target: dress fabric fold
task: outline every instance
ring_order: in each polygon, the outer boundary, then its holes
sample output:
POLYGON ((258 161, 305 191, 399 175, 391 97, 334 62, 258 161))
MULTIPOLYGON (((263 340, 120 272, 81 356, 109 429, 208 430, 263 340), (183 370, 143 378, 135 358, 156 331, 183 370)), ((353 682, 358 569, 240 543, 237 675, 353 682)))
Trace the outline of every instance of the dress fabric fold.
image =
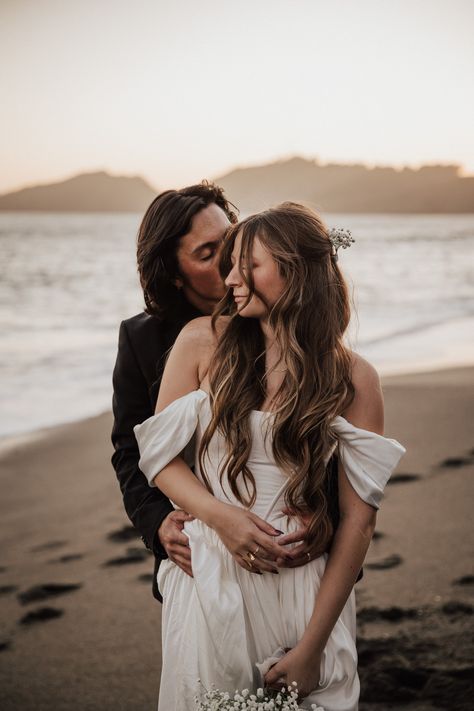
POLYGON ((161 412, 149 418, 133 428, 139 446, 140 454, 139 467, 146 476, 150 486, 154 486, 153 479, 159 472, 177 456, 185 451, 185 460, 189 465, 194 465, 194 451, 190 452, 186 450, 186 446, 191 443, 197 425, 200 407, 207 398, 207 394, 202 390, 195 390, 173 402, 161 412))
MULTIPOLYGON (((162 622, 162 671, 158 710, 163 711, 188 711, 194 707, 194 698, 199 689, 198 678, 207 689, 213 684, 224 691, 247 688, 255 691, 262 683, 260 668, 281 649, 295 647, 310 620, 327 560, 327 553, 299 568, 281 569, 278 575, 267 573, 256 575, 238 565, 213 529, 196 519, 185 523, 184 532, 189 537, 194 578, 189 577, 169 559, 162 562, 158 575, 158 585, 163 597, 162 622)), ((162 411, 134 428, 141 454, 140 467, 151 485, 155 476, 187 447, 186 461, 191 464, 211 415, 208 394, 197 389, 178 399, 162 411)), ((309 710, 314 703, 326 711, 356 711, 358 707, 359 681, 357 670, 355 594, 352 590, 322 654, 319 686, 301 704, 300 708, 309 710)), ((333 421, 342 463, 351 484, 362 499, 378 509, 386 482, 405 450, 398 442, 355 427, 341 416, 333 421)), ((250 415, 252 442, 248 465, 255 479, 257 495, 252 511, 286 534, 299 528, 298 519, 282 514, 287 477, 274 460, 269 433, 272 417, 270 413, 252 411, 250 415)), ((217 498, 241 506, 223 480, 221 488, 218 469, 227 450, 222 435, 218 431, 211 439, 205 471, 217 498)), ((201 478, 200 467, 195 462, 196 477, 201 478)))
POLYGON ((333 420, 332 427, 338 438, 338 451, 345 473, 354 489, 365 502, 378 509, 382 499, 385 487, 392 473, 406 450, 400 443, 393 439, 387 438, 376 433, 356 427, 340 416, 333 420))

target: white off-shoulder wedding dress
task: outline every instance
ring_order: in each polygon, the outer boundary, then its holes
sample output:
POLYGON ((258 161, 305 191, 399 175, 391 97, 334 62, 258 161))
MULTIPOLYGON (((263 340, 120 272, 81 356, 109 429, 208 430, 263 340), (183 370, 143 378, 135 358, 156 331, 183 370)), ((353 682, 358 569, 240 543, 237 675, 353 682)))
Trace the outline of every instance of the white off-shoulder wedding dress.
MULTIPOLYGON (((236 563, 215 532, 198 519, 185 524, 184 531, 189 538, 194 578, 190 577, 169 560, 162 561, 158 575, 158 584, 163 597, 162 624, 162 671, 158 710, 163 711, 192 711, 199 680, 207 689, 214 683, 220 690, 255 689, 262 685, 259 666, 279 649, 294 647, 302 636, 311 616, 327 560, 327 553, 301 567, 280 570, 279 574, 266 573, 258 575, 245 570, 236 563)), ((195 463, 196 476, 200 477, 199 465, 194 456, 211 416, 208 393, 199 389, 176 400, 162 411, 134 428, 141 454, 140 467, 150 481, 176 456, 181 452, 188 463, 195 463)), ((311 708, 311 704, 322 706, 325 711, 354 711, 358 708, 359 684, 357 671, 355 595, 353 589, 332 631, 322 656, 320 685, 302 703, 301 708, 311 708)), ((378 509, 386 483, 405 450, 398 442, 356 427, 341 417, 335 417, 333 427, 338 439, 338 452, 351 485, 363 500, 378 509)), ((299 522, 282 514, 287 477, 274 460, 271 444, 271 413, 253 410, 251 414, 252 446, 248 464, 256 483, 257 496, 252 511, 283 532, 295 531, 299 522)), ((206 472, 217 498, 240 506, 223 479, 223 489, 218 479, 219 464, 226 452, 223 436, 217 432, 211 441, 206 464, 206 472)))

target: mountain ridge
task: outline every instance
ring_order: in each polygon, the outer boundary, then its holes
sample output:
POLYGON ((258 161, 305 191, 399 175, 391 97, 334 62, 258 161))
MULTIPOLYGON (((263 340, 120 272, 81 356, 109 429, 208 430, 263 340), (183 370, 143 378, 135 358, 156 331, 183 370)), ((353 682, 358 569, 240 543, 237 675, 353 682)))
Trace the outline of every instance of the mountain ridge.
MULTIPOLYGON (((391 166, 369 166, 359 163, 352 164, 334 163, 323 164, 297 156, 265 164, 236 168, 214 180, 225 189, 229 198, 245 214, 261 210, 287 200, 305 203, 322 212, 357 213, 428 213, 435 214, 474 213, 474 176, 460 176, 461 165, 425 165, 418 168, 405 167, 398 169, 391 166)), ((159 192, 140 176, 112 175, 103 169, 77 174, 60 181, 26 187, 0 195, 0 211, 101 212, 143 212, 159 192)))
POLYGON ((19 211, 79 212, 140 212, 145 210, 157 193, 141 176, 116 176, 102 170, 77 174, 63 180, 50 183, 29 186, 0 196, 0 210, 19 211))
POLYGON ((270 205, 287 200, 301 201, 323 212, 360 213, 474 213, 474 177, 460 177, 460 165, 424 165, 417 169, 408 167, 397 169, 391 166, 377 166, 369 167, 363 164, 321 164, 316 160, 309 160, 296 156, 292 158, 261 166, 238 168, 218 178, 218 182, 238 205, 245 205, 246 211, 252 212, 264 209, 270 205))

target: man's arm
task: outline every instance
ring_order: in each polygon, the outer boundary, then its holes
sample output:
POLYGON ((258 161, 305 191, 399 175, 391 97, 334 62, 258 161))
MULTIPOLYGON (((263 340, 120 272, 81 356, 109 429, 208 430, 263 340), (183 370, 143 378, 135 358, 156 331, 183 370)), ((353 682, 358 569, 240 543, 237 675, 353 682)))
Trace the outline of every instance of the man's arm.
POLYGON ((142 422, 153 414, 153 408, 150 400, 148 386, 144 375, 141 370, 128 334, 126 322, 121 322, 117 358, 113 374, 113 403, 114 423, 112 433, 112 441, 115 451, 112 457, 112 461, 122 492, 125 509, 129 518, 142 537, 143 542, 158 558, 166 558, 167 554, 157 535, 158 529, 164 520, 174 509, 168 498, 156 488, 150 488, 145 477, 138 467, 139 453, 138 447, 133 431, 133 426, 142 422))

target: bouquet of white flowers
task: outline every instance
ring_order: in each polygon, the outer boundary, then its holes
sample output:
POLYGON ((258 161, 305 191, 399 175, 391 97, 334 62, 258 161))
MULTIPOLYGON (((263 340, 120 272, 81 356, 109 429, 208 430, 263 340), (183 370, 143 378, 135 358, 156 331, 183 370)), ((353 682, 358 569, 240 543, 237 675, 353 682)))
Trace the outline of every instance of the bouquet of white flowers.
MULTIPOLYGON (((288 688, 284 687, 280 691, 258 688, 256 694, 251 694, 247 688, 241 691, 236 690, 232 697, 228 692, 223 692, 213 686, 210 690, 204 689, 204 696, 195 696, 196 711, 279 711, 299 711, 297 685, 294 681, 288 688)), ((311 711, 325 711, 322 707, 312 704, 311 711)))

